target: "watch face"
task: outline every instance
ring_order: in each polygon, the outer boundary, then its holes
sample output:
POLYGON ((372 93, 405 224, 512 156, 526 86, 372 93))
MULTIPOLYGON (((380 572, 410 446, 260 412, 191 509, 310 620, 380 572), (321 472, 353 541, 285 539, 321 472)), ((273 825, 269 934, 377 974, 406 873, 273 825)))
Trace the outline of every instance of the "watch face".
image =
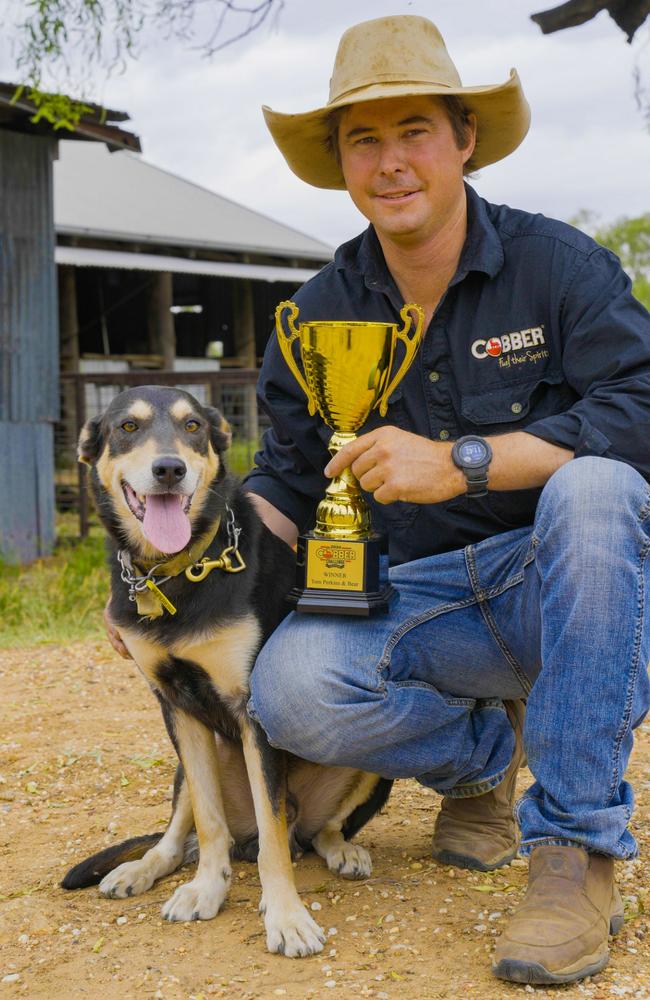
POLYGON ((488 460, 488 451, 485 445, 479 440, 472 440, 461 443, 458 449, 458 453, 463 465, 474 468, 485 464, 488 460))

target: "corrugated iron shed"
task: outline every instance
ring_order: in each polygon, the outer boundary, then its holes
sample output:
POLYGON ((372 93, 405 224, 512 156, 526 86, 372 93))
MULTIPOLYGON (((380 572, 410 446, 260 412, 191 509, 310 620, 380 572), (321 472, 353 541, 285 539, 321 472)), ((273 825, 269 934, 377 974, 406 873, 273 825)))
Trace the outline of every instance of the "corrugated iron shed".
POLYGON ((55 164, 55 221, 58 235, 177 247, 315 260, 321 262, 331 259, 334 248, 296 230, 202 187, 152 165, 130 152, 108 153, 103 146, 69 141, 62 147, 59 161, 55 164))
POLYGON ((129 120, 128 113, 103 108, 99 105, 83 102, 90 110, 81 116, 79 121, 72 131, 65 129, 54 131, 52 125, 44 118, 34 120, 38 115, 38 108, 28 95, 28 88, 21 88, 16 83, 0 82, 0 128, 6 128, 15 132, 52 137, 54 134, 58 139, 74 138, 87 141, 104 143, 112 150, 129 149, 139 152, 141 148, 139 138, 135 135, 120 128, 115 123, 129 120))
MULTIPOLYGON (((16 85, 0 83, 0 466, 0 557, 13 562, 27 562, 50 552, 54 539, 54 468, 53 425, 59 410, 57 293, 56 289, 52 165, 57 149, 57 139, 66 138, 44 122, 33 123, 34 105, 27 100, 12 101, 16 85)), ((113 125, 102 123, 94 112, 81 121, 76 135, 109 143, 115 148, 140 148, 137 138, 113 125)))

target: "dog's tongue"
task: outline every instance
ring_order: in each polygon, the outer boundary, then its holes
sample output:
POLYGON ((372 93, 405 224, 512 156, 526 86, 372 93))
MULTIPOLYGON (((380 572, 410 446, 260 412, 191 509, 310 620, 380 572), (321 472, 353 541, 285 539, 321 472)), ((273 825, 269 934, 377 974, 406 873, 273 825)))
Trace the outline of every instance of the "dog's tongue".
POLYGON ((143 532, 146 538, 161 552, 170 554, 178 552, 188 544, 191 536, 191 527, 189 519, 182 509, 182 496, 172 494, 151 494, 146 497, 145 513, 143 520, 143 532))

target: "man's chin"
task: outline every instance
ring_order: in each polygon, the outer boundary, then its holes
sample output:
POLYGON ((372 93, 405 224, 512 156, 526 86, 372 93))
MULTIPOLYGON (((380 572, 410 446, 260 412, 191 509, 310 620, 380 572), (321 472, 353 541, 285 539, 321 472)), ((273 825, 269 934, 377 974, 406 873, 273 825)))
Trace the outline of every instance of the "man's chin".
POLYGON ((379 237, 384 237, 397 242, 400 241, 412 242, 422 237, 424 228, 421 222, 411 219, 397 219, 393 218, 388 220, 384 219, 377 219, 372 222, 379 237))

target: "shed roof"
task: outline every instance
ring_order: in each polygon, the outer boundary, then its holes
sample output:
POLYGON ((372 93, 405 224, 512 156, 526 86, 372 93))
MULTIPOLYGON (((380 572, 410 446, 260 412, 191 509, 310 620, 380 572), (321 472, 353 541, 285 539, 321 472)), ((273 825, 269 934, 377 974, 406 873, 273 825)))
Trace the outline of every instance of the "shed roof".
POLYGON ((0 128, 37 135, 47 135, 61 140, 72 139, 105 143, 113 150, 128 148, 139 152, 141 148, 139 138, 135 135, 111 123, 127 121, 129 117, 128 113, 107 109, 88 102, 82 102, 87 110, 72 129, 62 128, 57 129, 44 117, 39 116, 37 105, 28 97, 28 90, 15 83, 0 82, 0 128))
POLYGON ((138 156, 126 151, 111 153, 98 144, 69 142, 62 145, 59 159, 54 168, 54 212, 57 234, 220 251, 265 254, 282 257, 296 257, 325 261, 331 258, 333 250, 330 246, 200 186, 152 165, 138 156))

